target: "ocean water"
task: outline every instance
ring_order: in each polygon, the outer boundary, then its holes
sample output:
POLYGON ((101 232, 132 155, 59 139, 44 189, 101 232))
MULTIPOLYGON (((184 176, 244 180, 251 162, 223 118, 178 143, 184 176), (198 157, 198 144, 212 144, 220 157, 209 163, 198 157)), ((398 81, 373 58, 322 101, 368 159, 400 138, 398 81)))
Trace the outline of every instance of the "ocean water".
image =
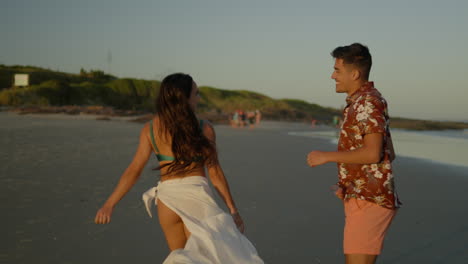
MULTIPOLYGON (((418 158, 427 160, 431 162, 443 163, 444 164, 468 167, 468 130, 426 131, 410 131, 399 129, 393 129, 392 135, 395 151, 398 156, 402 156, 418 158)), ((287 133, 293 136, 301 136, 328 139, 333 144, 338 144, 338 132, 334 131, 297 131, 287 133)))

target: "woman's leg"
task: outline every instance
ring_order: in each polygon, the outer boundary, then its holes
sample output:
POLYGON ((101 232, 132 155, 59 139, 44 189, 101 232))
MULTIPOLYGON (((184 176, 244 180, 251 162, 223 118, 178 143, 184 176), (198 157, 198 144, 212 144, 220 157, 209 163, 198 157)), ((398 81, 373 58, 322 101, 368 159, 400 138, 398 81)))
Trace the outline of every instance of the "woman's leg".
POLYGON ((172 251, 180 248, 184 248, 190 233, 179 216, 162 202, 162 201, 158 199, 157 204, 159 221, 166 238, 169 248, 172 251))

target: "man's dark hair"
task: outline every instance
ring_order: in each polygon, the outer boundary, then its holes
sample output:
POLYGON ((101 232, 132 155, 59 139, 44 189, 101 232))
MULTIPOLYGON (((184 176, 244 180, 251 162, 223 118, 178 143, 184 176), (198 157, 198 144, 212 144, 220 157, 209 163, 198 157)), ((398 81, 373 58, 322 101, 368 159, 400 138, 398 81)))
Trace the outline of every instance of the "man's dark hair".
POLYGON ((368 80, 370 71, 372 64, 372 58, 370 53, 368 47, 363 45, 359 43, 354 43, 348 46, 342 46, 335 48, 331 54, 335 59, 343 59, 343 64, 351 64, 360 70, 362 75, 365 80, 368 80))

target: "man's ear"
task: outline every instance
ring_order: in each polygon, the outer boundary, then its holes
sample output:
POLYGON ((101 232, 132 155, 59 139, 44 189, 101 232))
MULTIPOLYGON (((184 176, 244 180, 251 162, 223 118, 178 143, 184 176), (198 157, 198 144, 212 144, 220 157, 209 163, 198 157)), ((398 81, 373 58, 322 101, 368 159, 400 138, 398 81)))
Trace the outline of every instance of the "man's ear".
POLYGON ((361 72, 357 69, 353 69, 352 72, 352 79, 355 81, 359 80, 361 77, 361 72))

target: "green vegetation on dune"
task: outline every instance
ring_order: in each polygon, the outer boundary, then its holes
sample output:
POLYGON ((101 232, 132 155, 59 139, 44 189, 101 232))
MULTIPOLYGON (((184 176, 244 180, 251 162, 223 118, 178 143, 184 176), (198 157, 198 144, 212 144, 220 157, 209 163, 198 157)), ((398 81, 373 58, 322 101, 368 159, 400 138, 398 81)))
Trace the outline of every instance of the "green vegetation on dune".
POLYGON ((337 109, 323 107, 319 105, 306 102, 302 100, 294 99, 284 99, 280 101, 282 101, 289 105, 294 110, 299 113, 304 113, 306 118, 311 119, 315 119, 323 121, 328 121, 332 119, 335 115, 341 116, 341 111, 337 109))
POLYGON ((107 101, 103 102, 103 104, 121 109, 144 110, 151 112, 154 108, 154 99, 159 89, 159 82, 126 78, 124 79, 117 79, 105 84, 107 88, 110 91, 106 97, 107 101))
POLYGON ((80 83, 88 81, 94 83, 104 83, 113 80, 118 79, 114 76, 106 74, 102 71, 98 70, 94 70, 86 71, 82 69, 79 74, 73 74, 55 71, 47 69, 31 66, 19 66, 21 65, 10 66, 0 65, 0 90, 9 88, 13 87, 14 83, 14 74, 29 74, 29 79, 30 85, 38 85, 43 83, 47 81, 53 80, 69 84, 74 83, 80 83))
MULTIPOLYGON (((135 113, 150 113, 154 111, 154 102, 160 86, 160 82, 128 78, 117 78, 98 70, 87 71, 82 68, 79 74, 74 74, 59 72, 32 66, 10 66, 0 65, 0 89, 0 106, 29 107, 42 108, 58 109, 62 106, 74 106, 72 112, 77 113, 77 106, 86 109, 90 106, 106 109, 113 108, 116 112, 129 111, 135 113), (26 87, 13 87, 13 76, 17 73, 29 73, 31 86, 26 87)), ((264 119, 288 121, 302 121, 309 122, 313 119, 326 123, 331 122, 333 116, 341 116, 340 110, 309 103, 305 101, 296 99, 275 99, 259 93, 242 90, 226 90, 205 86, 200 88, 201 99, 198 111, 204 116, 214 121, 227 122, 229 115, 238 109, 246 111, 261 110, 264 119)), ((468 123, 426 121, 401 118, 392 118, 392 127, 421 130, 459 129, 468 128, 468 123)), ((51 113, 51 109, 43 111, 51 113)))
POLYGON ((311 104, 301 100, 287 99, 276 100, 262 94, 243 90, 224 90, 211 87, 200 87, 201 96, 202 98, 200 108, 203 111, 216 111, 219 113, 231 113, 238 109, 247 110, 254 110, 259 109, 265 118, 277 120, 300 121, 307 121, 313 118, 319 120, 328 122, 335 115, 340 115, 339 111, 335 109, 322 107, 316 104, 311 104))
POLYGON ((201 109, 206 110, 215 109, 224 112, 232 112, 238 109, 251 110, 260 109, 264 110, 283 107, 286 106, 279 101, 258 93, 241 90, 224 90, 211 87, 200 87, 200 91, 202 99, 200 105, 201 109))
POLYGON ((3 84, 7 83, 10 87, 0 90, 0 105, 13 106, 39 106, 43 107, 50 106, 77 105, 95 105, 110 106, 117 109, 132 110, 140 110, 153 111, 153 100, 159 88, 159 82, 134 79, 118 79, 101 71, 97 70, 86 71, 82 69, 80 74, 72 74, 52 71, 40 68, 28 66, 17 66, 7 67, 0 64, 0 80, 6 80, 3 84), (30 75, 30 81, 31 85, 27 87, 12 87, 13 83, 13 76, 17 73, 26 73, 30 75))

